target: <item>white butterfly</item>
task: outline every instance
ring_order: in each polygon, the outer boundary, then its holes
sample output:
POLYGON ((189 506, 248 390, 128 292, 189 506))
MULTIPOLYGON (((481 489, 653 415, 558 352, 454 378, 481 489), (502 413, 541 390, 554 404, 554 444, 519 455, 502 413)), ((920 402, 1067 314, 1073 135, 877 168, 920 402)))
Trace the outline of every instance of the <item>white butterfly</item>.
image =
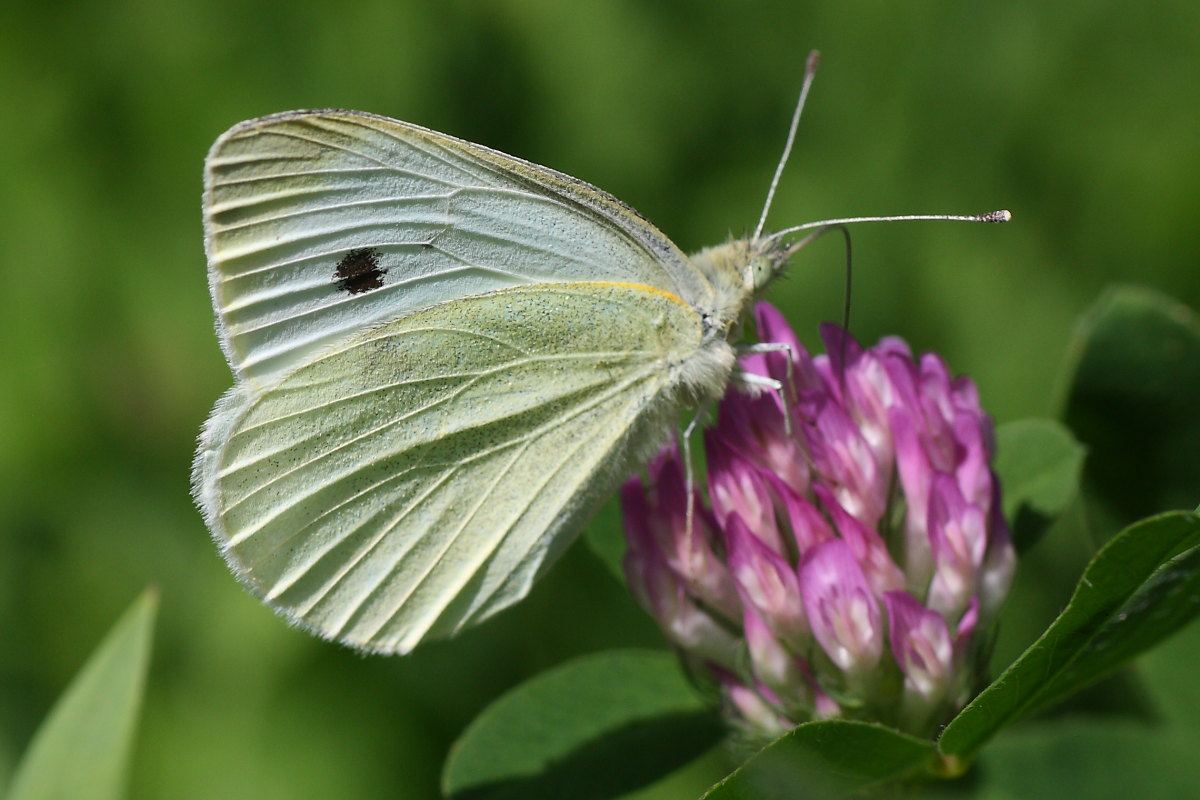
POLYGON ((210 281, 219 337, 237 382, 218 402, 202 433, 193 471, 194 495, 221 550, 238 578, 288 620, 323 636, 374 652, 406 652, 425 639, 450 635, 517 601, 565 548, 605 497, 656 449, 678 422, 680 411, 722 396, 735 365, 732 339, 753 298, 794 252, 774 236, 755 235, 687 256, 637 212, 606 193, 567 175, 411 124, 350 110, 283 113, 241 123, 220 137, 207 156, 203 207, 210 281))

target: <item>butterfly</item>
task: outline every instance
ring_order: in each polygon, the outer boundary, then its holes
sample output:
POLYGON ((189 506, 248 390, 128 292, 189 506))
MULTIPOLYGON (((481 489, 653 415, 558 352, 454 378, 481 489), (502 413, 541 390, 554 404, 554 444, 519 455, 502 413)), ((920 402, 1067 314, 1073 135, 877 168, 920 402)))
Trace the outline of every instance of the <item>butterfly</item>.
POLYGON ((797 248, 761 231, 687 256, 639 213, 606 192, 568 175, 419 126, 362 112, 331 110, 282 113, 240 123, 218 138, 206 158, 203 213, 210 286, 220 343, 236 379, 204 425, 193 467, 193 494, 225 559, 240 580, 286 619, 321 636, 374 652, 405 653, 424 640, 452 635, 523 598, 618 484, 648 459, 678 425, 681 412, 719 400, 735 373, 735 342, 750 304, 797 248))

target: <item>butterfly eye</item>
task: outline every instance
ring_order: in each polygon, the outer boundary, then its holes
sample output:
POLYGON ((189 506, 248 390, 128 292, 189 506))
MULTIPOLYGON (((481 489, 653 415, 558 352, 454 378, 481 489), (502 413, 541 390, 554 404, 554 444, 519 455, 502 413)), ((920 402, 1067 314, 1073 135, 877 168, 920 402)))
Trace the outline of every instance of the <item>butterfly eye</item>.
POLYGON ((748 268, 748 274, 749 282, 756 291, 764 288, 771 279, 774 273, 770 259, 764 256, 756 256, 749 261, 748 268))

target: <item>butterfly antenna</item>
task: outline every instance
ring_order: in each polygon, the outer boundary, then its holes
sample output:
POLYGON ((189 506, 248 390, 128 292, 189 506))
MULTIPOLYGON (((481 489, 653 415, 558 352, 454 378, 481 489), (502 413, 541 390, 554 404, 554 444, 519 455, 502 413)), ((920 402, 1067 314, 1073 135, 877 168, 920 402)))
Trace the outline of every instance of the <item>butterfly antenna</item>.
POLYGON ((999 210, 981 214, 963 215, 935 214, 871 216, 838 218, 807 223, 782 230, 772 234, 769 238, 773 241, 806 230, 814 231, 789 247, 783 257, 787 258, 828 231, 842 226, 866 222, 931 221, 956 221, 990 223, 1002 223, 1009 222, 1013 216, 1006 210, 999 210))
POLYGON ((758 238, 762 233, 781 175, 788 160, 793 146, 802 112, 819 63, 819 51, 813 49, 807 58, 803 83, 800 94, 791 122, 784 150, 775 170, 759 220, 754 232, 754 239, 758 238))

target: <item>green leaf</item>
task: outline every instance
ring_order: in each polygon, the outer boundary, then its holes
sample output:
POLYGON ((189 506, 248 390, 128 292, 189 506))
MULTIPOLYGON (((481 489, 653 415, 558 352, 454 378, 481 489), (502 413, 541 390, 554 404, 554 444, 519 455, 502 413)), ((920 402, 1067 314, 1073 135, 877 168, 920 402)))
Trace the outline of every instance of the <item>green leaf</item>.
POLYGON ((944 754, 968 758, 1008 722, 1034 712, 1090 684, 1174 632, 1200 612, 1200 515, 1177 511, 1142 521, 1117 534, 1095 557, 1085 571, 1067 607, 1034 644, 992 684, 974 699, 945 729, 938 745, 944 754))
POLYGON ((843 720, 827 720, 803 724, 773 742, 707 792, 702 800, 823 800, 846 796, 915 774, 930 766, 935 756, 934 744, 877 724, 843 720))
POLYGON ((1109 291, 1080 322, 1072 346, 1076 363, 1065 410, 1065 420, 1090 452, 1084 478, 1095 501, 1121 524, 1167 509, 1195 509, 1200 501, 1200 413, 1196 413, 1200 389, 1200 319, 1192 310, 1165 296, 1146 289, 1123 287, 1109 291))
POLYGON ((997 452, 995 467, 1003 488, 1003 500, 1005 515, 1012 527, 1014 543, 1020 554, 1031 548, 1054 520, 1065 511, 1077 494, 1085 452, 1063 424, 1047 419, 1029 419, 1007 423, 996 428, 997 452))
POLYGON ((133 603, 92 654, 41 725, 16 772, 8 800, 114 800, 123 794, 149 659, 158 594, 148 589, 133 603))
POLYGON ((542 674, 510 691, 482 712, 454 745, 442 776, 443 793, 454 800, 557 797, 587 800, 618 797, 658 779, 712 747, 723 735, 725 729, 715 713, 684 677, 675 658, 666 652, 618 651, 584 657, 542 674))

